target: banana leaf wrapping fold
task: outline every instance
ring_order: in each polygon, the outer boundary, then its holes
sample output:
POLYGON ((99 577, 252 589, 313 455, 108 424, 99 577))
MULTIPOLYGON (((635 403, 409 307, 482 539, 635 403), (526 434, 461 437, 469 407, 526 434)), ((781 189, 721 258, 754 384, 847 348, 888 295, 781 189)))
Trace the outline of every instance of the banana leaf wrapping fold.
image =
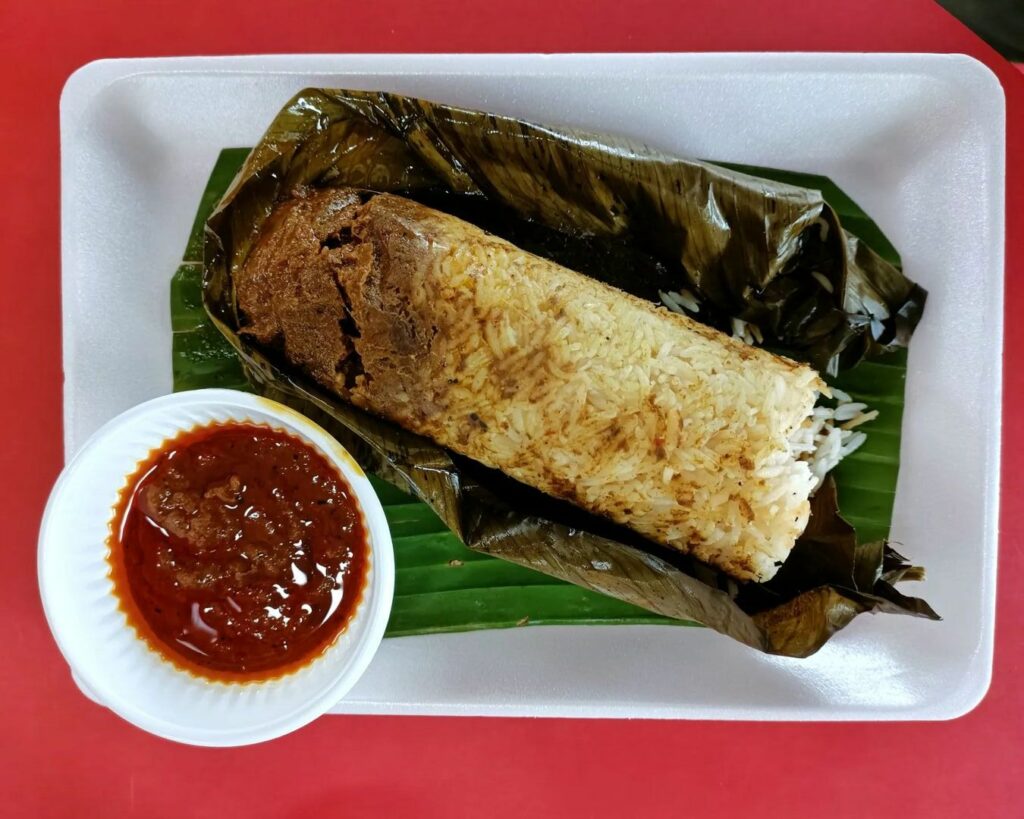
POLYGON ((672 158, 615 138, 546 127, 385 93, 307 89, 293 98, 274 120, 207 223, 203 301, 214 322, 239 354, 248 378, 259 392, 297 407, 327 427, 364 467, 426 501, 467 546, 681 620, 696 620, 759 650, 793 656, 810 655, 860 612, 883 611, 937 617, 925 602, 899 594, 893 584, 923 575, 883 542, 858 544, 854 529, 839 516, 835 487, 830 478, 813 498, 811 524, 776 577, 766 584, 742 584, 691 558, 658 547, 637 535, 541 494, 325 393, 242 335, 232 283, 271 209, 299 186, 342 185, 402 193, 476 222, 523 247, 653 301, 661 290, 688 289, 700 299, 700 320, 726 330, 736 317, 759 325, 769 346, 832 374, 907 343, 924 306, 925 292, 840 225, 837 215, 816 191, 765 180, 709 163, 672 158))

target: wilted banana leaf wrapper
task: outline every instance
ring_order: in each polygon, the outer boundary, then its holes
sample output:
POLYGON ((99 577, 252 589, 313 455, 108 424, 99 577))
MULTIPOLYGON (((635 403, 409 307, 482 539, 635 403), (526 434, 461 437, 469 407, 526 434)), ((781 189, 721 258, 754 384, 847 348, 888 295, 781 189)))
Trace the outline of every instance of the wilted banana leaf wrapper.
POLYGON ((873 610, 938 618, 926 602, 899 594, 893 584, 924 575, 884 543, 858 544, 853 528, 838 515, 835 487, 830 478, 812 499, 811 524, 776 577, 766 584, 740 584, 718 571, 514 482, 333 397, 285 368, 242 336, 232 283, 271 209, 299 186, 351 186, 397 192, 468 218, 524 247, 654 301, 659 290, 689 289, 701 299, 699 319, 727 331, 734 317, 758 324, 771 348, 810 362, 829 375, 907 343, 923 309, 925 292, 844 229, 818 192, 753 177, 703 162, 675 159, 615 138, 555 129, 386 93, 306 89, 279 112, 206 225, 204 300, 212 319, 237 351, 256 390, 292 405, 326 426, 363 466, 427 502, 469 548, 517 563, 677 619, 698 621, 763 652, 807 657, 859 613, 873 610))

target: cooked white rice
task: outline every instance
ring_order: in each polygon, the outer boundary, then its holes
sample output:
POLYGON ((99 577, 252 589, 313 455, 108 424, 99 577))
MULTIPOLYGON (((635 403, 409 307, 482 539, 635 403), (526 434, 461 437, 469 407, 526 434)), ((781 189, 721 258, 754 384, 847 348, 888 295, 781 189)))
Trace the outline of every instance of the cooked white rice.
MULTIPOLYGON (((876 418, 879 411, 869 409, 866 403, 856 402, 844 391, 833 388, 831 394, 836 403, 835 408, 820 404, 815 407, 814 414, 797 431, 792 440, 792 450, 799 460, 810 465, 813 476, 812 494, 820 486, 826 475, 840 463, 843 458, 857 450, 867 439, 866 433, 854 429, 876 418)), ((682 289, 678 291, 658 291, 662 302, 668 309, 683 315, 700 311, 700 301, 690 290, 682 289)), ((733 317, 731 324, 733 338, 755 346, 763 343, 763 335, 757 324, 733 317)), ((864 303, 872 319, 872 331, 877 339, 883 329, 882 321, 889 317, 886 306, 867 296, 864 303)), ((813 270, 812 275, 829 293, 833 293, 833 285, 824 274, 813 270)), ((819 218, 823 241, 827 237, 828 223, 819 218)))
POLYGON ((858 449, 867 439, 867 434, 855 428, 878 417, 878 410, 870 410, 864 402, 854 402, 850 395, 837 388, 831 388, 831 392, 835 407, 820 404, 814 408, 812 415, 797 431, 791 439, 792 452, 799 460, 809 463, 813 478, 812 493, 820 486, 826 475, 846 457, 858 449))
POLYGON ((659 291, 659 296, 663 304, 668 308, 674 312, 684 315, 688 313, 697 313, 700 308, 700 303, 696 296, 690 291, 682 287, 679 291, 659 291))

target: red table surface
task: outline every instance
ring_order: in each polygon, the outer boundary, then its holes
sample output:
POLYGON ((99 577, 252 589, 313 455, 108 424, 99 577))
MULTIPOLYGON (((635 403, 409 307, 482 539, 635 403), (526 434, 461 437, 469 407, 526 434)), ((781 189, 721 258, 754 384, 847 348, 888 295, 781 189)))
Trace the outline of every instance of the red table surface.
POLYGON ((784 724, 440 718, 327 717, 293 735, 261 746, 230 750, 193 749, 150 737, 80 696, 46 628, 36 589, 36 533, 45 498, 61 465, 58 98, 63 82, 76 67, 100 57, 250 53, 406 51, 681 51, 763 50, 965 52, 989 64, 1004 84, 1008 106, 1008 179, 1005 407, 1012 408, 1024 398, 1024 372, 1014 360, 1024 353, 1024 329, 1011 320, 1024 309, 1024 153, 1018 151, 1024 131, 1024 79, 958 22, 928 0, 872 0, 808 3, 804 0, 734 0, 730 3, 608 2, 604 0, 406 3, 387 1, 346 4, 255 0, 110 2, 0 1, 0 149, 4 210, 0 223, 4 314, 0 324, 1 372, 7 393, 0 407, 4 491, 0 494, 3 657, 0 663, 0 813, 10 816, 181 816, 266 815, 474 816, 717 815, 877 815, 885 805, 909 817, 1013 814, 1013 784, 1020 775, 1024 696, 1018 687, 1024 652, 1020 502, 1024 474, 1013 466, 1024 451, 1024 435, 1012 409, 1005 418, 1001 556, 995 672, 990 694, 974 712, 954 722, 906 724, 784 724))

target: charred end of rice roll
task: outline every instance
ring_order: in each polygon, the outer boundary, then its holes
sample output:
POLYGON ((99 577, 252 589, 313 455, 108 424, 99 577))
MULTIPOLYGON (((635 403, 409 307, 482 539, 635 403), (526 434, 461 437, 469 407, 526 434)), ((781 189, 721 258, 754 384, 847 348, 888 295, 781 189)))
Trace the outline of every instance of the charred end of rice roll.
POLYGON ((817 398, 827 388, 813 369, 746 344, 699 323, 529 253, 466 222, 398 196, 339 188, 301 192, 275 209, 235 281, 245 334, 341 398, 540 490, 629 527, 656 542, 695 556, 741 580, 770 580, 808 524, 809 498, 818 480, 805 456, 817 398))

